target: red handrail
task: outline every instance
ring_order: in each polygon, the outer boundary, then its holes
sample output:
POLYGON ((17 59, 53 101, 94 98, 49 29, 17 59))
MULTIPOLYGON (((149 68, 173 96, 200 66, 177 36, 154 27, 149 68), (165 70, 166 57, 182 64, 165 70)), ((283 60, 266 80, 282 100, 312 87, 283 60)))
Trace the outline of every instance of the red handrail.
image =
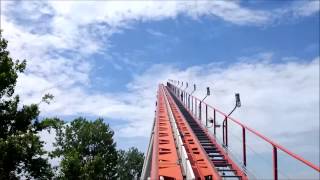
MULTIPOLYGON (((279 149, 281 150, 290 156, 298 160, 308 166, 319 172, 320 172, 320 167, 319 167, 307 160, 290 151, 282 146, 263 135, 258 132, 255 130, 249 127, 232 117, 227 115, 227 114, 212 106, 204 102, 201 102, 201 100, 185 91, 177 87, 170 83, 167 84, 169 84, 175 88, 179 90, 179 92, 183 92, 189 95, 190 97, 195 99, 197 103, 197 101, 199 101, 203 104, 207 106, 213 110, 224 116, 226 119, 227 120, 229 119, 243 128, 249 131, 253 134, 257 136, 270 144, 274 147, 274 151, 273 156, 274 154, 274 160, 277 160, 277 157, 276 150, 279 149)), ((277 167, 277 162, 273 162, 276 163, 273 165, 277 167)), ((275 179, 277 179, 276 175, 275 174, 275 179)))

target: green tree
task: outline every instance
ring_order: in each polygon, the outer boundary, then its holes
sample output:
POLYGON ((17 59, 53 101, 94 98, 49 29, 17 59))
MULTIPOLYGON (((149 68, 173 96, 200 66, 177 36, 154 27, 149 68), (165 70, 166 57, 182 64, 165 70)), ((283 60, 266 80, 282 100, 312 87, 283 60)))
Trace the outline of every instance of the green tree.
POLYGON ((116 145, 112 138, 114 134, 108 124, 103 123, 103 119, 98 119, 95 121, 88 121, 83 118, 78 118, 69 123, 57 129, 57 134, 55 146, 56 148, 52 153, 52 157, 61 157, 60 168, 61 171, 58 176, 59 179, 116 179, 117 152, 115 147, 116 145))
POLYGON ((118 161, 117 170, 118 178, 121 180, 133 179, 138 178, 141 176, 141 173, 143 165, 144 158, 144 154, 134 147, 131 147, 128 151, 120 150, 118 152, 118 161))
MULTIPOLYGON (((19 106, 19 96, 14 94, 15 87, 18 76, 18 73, 24 72, 26 65, 26 60, 20 61, 18 60, 14 61, 9 55, 9 51, 7 51, 7 41, 2 36, 0 30, 0 179, 19 179, 19 177, 42 179, 49 179, 53 174, 50 166, 47 160, 44 156, 46 153, 43 149, 43 143, 37 134, 38 132, 51 126, 55 121, 50 119, 40 122, 38 121, 39 109, 37 104, 19 106)), ((44 97, 46 101, 49 97, 44 97)))

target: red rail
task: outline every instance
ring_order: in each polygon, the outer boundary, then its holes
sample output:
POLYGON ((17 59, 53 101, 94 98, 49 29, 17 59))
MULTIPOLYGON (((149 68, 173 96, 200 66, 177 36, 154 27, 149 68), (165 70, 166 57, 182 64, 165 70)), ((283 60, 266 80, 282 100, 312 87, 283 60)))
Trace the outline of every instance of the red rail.
MULTIPOLYGON (((278 144, 261 134, 255 130, 249 127, 237 120, 229 116, 225 113, 214 107, 202 101, 194 96, 179 88, 170 83, 168 83, 169 88, 179 99, 180 97, 178 96, 182 93, 184 94, 182 98, 187 108, 191 107, 191 112, 197 117, 199 114, 201 120, 201 112, 197 111, 197 103, 198 101, 201 107, 201 104, 205 105, 206 109, 206 113, 207 112, 207 108, 210 108, 214 113, 214 118, 216 113, 216 112, 224 116, 225 122, 224 120, 223 129, 223 141, 224 145, 228 146, 228 123, 227 125, 228 120, 232 121, 238 125, 242 128, 242 134, 243 156, 243 164, 245 167, 247 163, 246 154, 246 130, 265 141, 273 146, 273 174, 275 180, 279 179, 278 178, 278 169, 277 150, 279 149, 295 159, 303 163, 309 167, 319 172, 320 172, 320 167, 317 166, 301 157, 278 144), (187 97, 187 96, 191 98, 191 106, 190 106, 190 102, 187 97)), ((216 126, 215 117, 214 120, 213 124, 214 130, 214 134, 216 134, 216 126)), ((206 122, 208 120, 206 115, 206 122)))
POLYGON ((157 99, 157 107, 155 123, 154 132, 154 137, 152 158, 151 173, 151 180, 157 180, 163 177, 164 179, 179 180, 183 179, 180 165, 178 164, 179 160, 175 144, 174 139, 172 128, 170 124, 168 111, 166 107, 165 100, 165 96, 162 84, 159 87, 157 99))

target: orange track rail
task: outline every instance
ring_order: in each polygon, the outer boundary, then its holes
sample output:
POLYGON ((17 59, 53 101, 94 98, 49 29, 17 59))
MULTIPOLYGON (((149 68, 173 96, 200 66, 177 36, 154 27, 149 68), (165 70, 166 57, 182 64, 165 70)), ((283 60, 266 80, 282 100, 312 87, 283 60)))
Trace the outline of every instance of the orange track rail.
POLYGON ((151 180, 158 180, 161 176, 165 179, 169 179, 182 180, 183 178, 181 171, 180 165, 178 164, 179 160, 173 135, 171 126, 170 124, 168 112, 165 101, 164 86, 160 84, 157 99, 157 107, 155 123, 153 149, 151 171, 151 180))
POLYGON ((177 106, 167 90, 166 88, 166 94, 175 119, 178 127, 183 137, 183 141, 193 170, 197 179, 209 180, 212 179, 218 180, 221 179, 221 178, 218 173, 213 167, 206 154, 202 148, 197 138, 193 133, 192 129, 191 129, 177 106))

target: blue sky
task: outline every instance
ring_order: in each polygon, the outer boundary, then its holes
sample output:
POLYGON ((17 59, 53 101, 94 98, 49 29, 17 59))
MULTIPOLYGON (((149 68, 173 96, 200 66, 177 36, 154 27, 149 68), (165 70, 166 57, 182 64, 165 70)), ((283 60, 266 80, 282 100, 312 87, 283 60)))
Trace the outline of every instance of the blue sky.
MULTIPOLYGON (((315 15, 298 21, 269 27, 241 26, 226 23, 220 20, 216 20, 211 17, 205 17, 195 20, 189 18, 184 16, 179 16, 175 19, 165 20, 157 22, 141 22, 135 23, 129 28, 118 34, 113 35, 110 39, 112 43, 112 47, 107 51, 112 51, 113 58, 125 58, 134 62, 138 62, 138 66, 128 66, 127 69, 118 69, 111 66, 108 69, 109 75, 114 74, 119 75, 121 84, 125 84, 132 80, 132 74, 140 73, 153 64, 160 63, 164 63, 173 64, 180 68, 185 68, 196 65, 202 64, 206 64, 217 61, 223 61, 226 65, 231 64, 236 62, 238 57, 248 56, 262 52, 273 52, 275 57, 288 57, 292 56, 299 57, 303 59, 309 59, 318 55, 319 23, 318 19, 320 15, 315 15)), ((275 63, 279 63, 279 59, 275 58, 275 63)), ((104 64, 106 61, 97 60, 104 64)), ((118 81, 113 84, 118 84, 118 81)))
POLYGON ((228 112, 233 105, 233 92, 240 92, 243 100, 243 107, 234 116, 313 162, 319 164, 319 136, 319 1, 266 1, 149 1, 96 1, 92 2, 82 1, 1 1, 1 27, 4 37, 9 40, 9 49, 13 57, 28 60, 27 72, 18 78, 17 89, 24 103, 38 102, 45 93, 50 92, 56 97, 51 105, 41 105, 41 116, 57 116, 68 121, 78 116, 84 116, 90 119, 103 117, 115 131, 118 147, 125 148, 136 145, 142 152, 146 150, 152 124, 157 84, 165 82, 168 78, 181 80, 197 84, 199 88, 196 95, 202 97, 204 88, 209 85, 216 96, 208 98, 208 102, 228 112), (301 137, 308 138, 310 142, 302 142, 301 137), (269 124, 279 124, 276 128, 269 124), (305 124, 298 127, 294 124, 305 124))

